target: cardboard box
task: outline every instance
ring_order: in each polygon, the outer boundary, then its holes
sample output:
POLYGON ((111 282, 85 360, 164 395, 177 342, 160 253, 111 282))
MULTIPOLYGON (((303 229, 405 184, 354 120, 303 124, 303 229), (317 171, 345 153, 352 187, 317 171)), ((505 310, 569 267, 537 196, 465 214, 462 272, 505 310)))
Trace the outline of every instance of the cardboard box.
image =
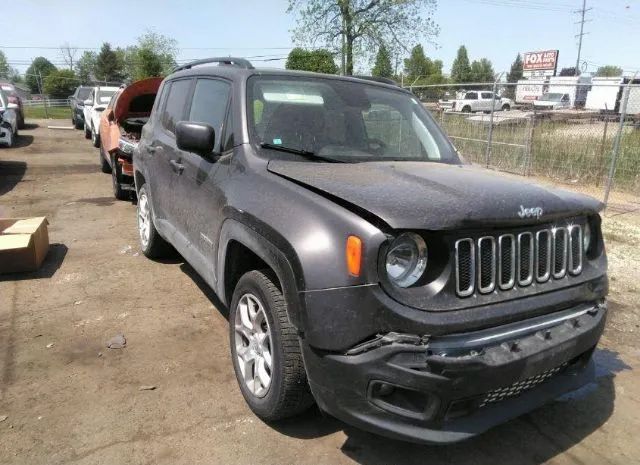
POLYGON ((26 218, 0 219, 0 273, 24 272, 37 270, 45 258, 49 249, 48 222, 45 217, 26 218))

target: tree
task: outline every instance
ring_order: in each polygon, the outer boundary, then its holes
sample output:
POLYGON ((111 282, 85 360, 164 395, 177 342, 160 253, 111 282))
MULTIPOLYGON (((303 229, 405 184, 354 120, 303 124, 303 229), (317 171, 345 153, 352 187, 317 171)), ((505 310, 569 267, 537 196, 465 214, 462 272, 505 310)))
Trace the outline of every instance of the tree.
POLYGON ((421 37, 432 39, 438 34, 439 30, 432 18, 437 0, 416 0, 412 1, 384 0, 289 0, 288 13, 298 13, 298 23, 294 33, 294 41, 300 44, 314 47, 319 41, 331 50, 342 51, 344 62, 344 74, 353 75, 354 57, 360 50, 375 50, 380 44, 384 44, 391 50, 398 48, 408 51, 407 44, 421 37))
POLYGON ((33 60, 31 65, 27 69, 25 75, 25 81, 32 93, 39 93, 40 91, 38 80, 41 75, 42 81, 53 71, 57 69, 50 61, 43 57, 38 57, 33 60))
POLYGON ((483 58, 478 61, 475 59, 471 65, 471 80, 474 82, 484 83, 487 82, 493 82, 495 78, 495 73, 493 69, 491 61, 485 58, 483 58))
POLYGON ((7 79, 9 79, 11 70, 11 68, 8 63, 7 60, 6 56, 3 51, 0 50, 0 78, 7 79))
POLYGON ((452 65, 451 74, 451 79, 456 83, 462 83, 471 82, 472 78, 472 72, 471 67, 469 62, 468 53, 466 48, 463 44, 458 50, 457 55, 452 65))
POLYGON ((177 43, 175 39, 150 31, 148 31, 138 38, 138 43, 134 46, 128 47, 124 50, 117 52, 122 54, 122 58, 125 63, 125 69, 127 77, 134 81, 150 77, 160 76, 161 77, 168 75, 176 67, 177 43))
POLYGON ((94 69, 95 78, 99 81, 102 81, 108 83, 115 83, 120 82, 124 79, 123 70, 123 65, 117 54, 112 49, 109 43, 103 43, 100 52, 96 58, 94 69))
POLYGON ((78 49, 70 46, 68 42, 66 42, 60 46, 60 54, 63 60, 70 70, 74 69, 75 56, 76 56, 78 49))
POLYGON ((293 48, 289 54, 285 65, 286 69, 301 70, 330 74, 335 74, 338 72, 338 68, 335 63, 331 52, 325 49, 311 50, 307 50, 300 48, 293 48))
POLYGON ((94 71, 96 62, 97 54, 94 52, 89 51, 85 51, 81 56, 75 63, 75 70, 80 84, 88 84, 94 80, 94 71))
POLYGON ((404 60, 404 72, 408 79, 412 81, 422 76, 422 77, 429 76, 436 73, 436 67, 432 61, 426 56, 422 45, 419 44, 411 49, 410 57, 404 60))
POLYGON ((371 74, 374 76, 386 78, 393 78, 393 67, 391 61, 390 55, 388 49, 383 45, 381 45, 377 53, 374 66, 372 69, 371 74))
POLYGON ((574 67, 570 67, 568 68, 562 68, 559 74, 559 76, 577 76, 581 75, 579 69, 576 73, 576 68, 574 67))
POLYGON ((606 65, 598 68, 594 76, 601 77, 617 77, 623 75, 623 69, 617 66, 611 65, 606 65))
MULTIPOLYGON (((507 82, 512 83, 516 83, 523 78, 523 62, 520 54, 518 54, 515 60, 511 66, 510 71, 507 75, 507 82)), ((513 99, 515 96, 515 86, 508 86, 505 90, 505 96, 513 99)))
POLYGON ((66 98, 73 93, 78 84, 77 78, 72 70, 62 69, 64 70, 55 70, 48 74, 46 78, 44 78, 44 93, 54 98, 66 98))

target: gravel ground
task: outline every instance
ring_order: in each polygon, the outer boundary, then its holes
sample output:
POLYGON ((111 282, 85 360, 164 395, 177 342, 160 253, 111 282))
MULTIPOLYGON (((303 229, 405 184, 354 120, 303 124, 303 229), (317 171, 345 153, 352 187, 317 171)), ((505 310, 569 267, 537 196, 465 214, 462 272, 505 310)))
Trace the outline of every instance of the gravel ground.
POLYGON ((7 464, 203 464, 207 463, 270 464, 510 464, 639 464, 640 386, 637 369, 640 365, 638 302, 640 295, 640 219, 632 213, 604 218, 611 272, 611 313, 608 327, 597 354, 598 381, 578 392, 464 443, 443 447, 425 447, 384 439, 347 426, 313 409, 298 418, 271 425, 261 422, 247 408, 238 389, 229 358, 226 311, 189 266, 178 258, 161 262, 150 261, 139 254, 133 205, 113 200, 109 176, 99 173, 98 154, 77 130, 49 130, 43 120, 23 131, 18 148, 0 149, 0 217, 47 215, 50 222, 51 251, 42 269, 34 274, 0 277, 0 463, 7 464), (121 332, 128 342, 123 350, 106 349, 105 342, 121 332))

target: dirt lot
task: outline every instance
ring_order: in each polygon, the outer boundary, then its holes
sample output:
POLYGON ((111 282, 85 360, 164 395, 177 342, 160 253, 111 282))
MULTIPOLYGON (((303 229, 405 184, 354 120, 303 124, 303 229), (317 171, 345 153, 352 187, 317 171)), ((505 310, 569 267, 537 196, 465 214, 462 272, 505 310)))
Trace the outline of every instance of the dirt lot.
POLYGON ((150 463, 173 464, 223 463, 298 464, 350 463, 371 464, 540 464, 640 464, 640 376, 639 313, 636 306, 640 297, 640 220, 631 213, 605 219, 612 278, 610 323, 597 354, 598 380, 591 386, 465 443, 444 447, 425 447, 388 440, 353 429, 313 409, 300 418, 273 425, 264 424, 249 412, 237 387, 229 357, 226 312, 189 266, 177 259, 161 263, 148 260, 138 253, 133 205, 113 200, 109 176, 99 173, 97 153, 79 131, 49 130, 43 120, 23 132, 19 148, 0 149, 0 216, 48 216, 50 223, 51 250, 43 268, 35 274, 0 277, 0 419, 0 462, 4 464, 135 464, 150 463), (127 337, 126 349, 106 350, 104 342, 120 332, 127 337), (139 390, 151 384, 156 390, 139 390))

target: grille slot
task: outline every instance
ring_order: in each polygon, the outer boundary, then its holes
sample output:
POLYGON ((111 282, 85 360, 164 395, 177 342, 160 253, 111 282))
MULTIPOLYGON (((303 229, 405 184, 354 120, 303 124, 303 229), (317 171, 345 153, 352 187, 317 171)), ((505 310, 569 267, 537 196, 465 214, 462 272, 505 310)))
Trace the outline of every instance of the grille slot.
POLYGON ((461 297, 473 295, 476 291, 482 294, 492 293, 496 288, 505 291, 516 287, 527 287, 535 282, 544 283, 554 279, 562 279, 568 274, 574 276, 582 273, 584 256, 583 243, 583 225, 572 225, 567 227, 558 227, 521 232, 517 234, 508 234, 458 239, 455 243, 455 266, 456 294, 461 297))
POLYGON ((471 295, 474 291, 475 271, 475 245, 473 240, 469 238, 458 240, 455 244, 456 282, 456 290, 459 296, 463 297, 471 295))
POLYGON ((583 244, 583 236, 582 227, 578 225, 572 225, 569 229, 568 236, 569 234, 569 267, 568 269, 570 274, 575 275, 579 274, 582 270, 583 244))
POLYGON ((515 282, 516 253, 515 240, 515 236, 511 234, 507 234, 505 235, 501 235, 498 240, 498 249, 499 253, 498 264, 499 287, 504 290, 510 289, 514 286, 515 282))
POLYGON ((534 253, 534 248, 533 235, 529 232, 525 232, 518 235, 518 284, 521 286, 526 286, 532 283, 533 277, 534 253))
POLYGON ((490 236, 479 238, 478 243, 478 255, 477 259, 478 265, 478 288, 481 293, 488 293, 493 291, 495 287, 496 261, 496 243, 494 238, 490 236))
POLYGON ((551 272, 551 232, 548 230, 541 230, 536 233, 536 279, 540 282, 545 282, 550 278, 551 272))
POLYGON ((568 248, 567 231, 565 227, 554 228, 552 235, 553 239, 553 277, 556 279, 560 279, 565 276, 567 268, 567 256, 568 248))

